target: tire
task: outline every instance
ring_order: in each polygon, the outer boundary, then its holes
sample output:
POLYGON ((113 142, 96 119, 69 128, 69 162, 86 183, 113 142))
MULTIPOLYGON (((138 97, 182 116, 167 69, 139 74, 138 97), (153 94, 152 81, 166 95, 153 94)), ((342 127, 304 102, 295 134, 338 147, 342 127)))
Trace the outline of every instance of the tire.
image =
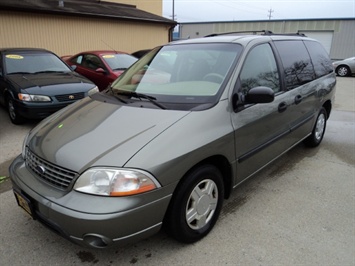
POLYGON ((218 218, 222 205, 224 197, 224 186, 222 176, 219 170, 215 167, 211 165, 204 165, 195 169, 186 176, 176 189, 172 199, 166 216, 164 222, 166 232, 180 242, 191 243, 198 241, 209 233, 214 226, 218 218))
POLYGON ((16 109, 12 98, 9 96, 7 99, 7 107, 10 119, 12 123, 16 125, 23 124, 24 122, 24 118, 19 115, 16 109))
POLYGON ((350 75, 350 70, 348 66, 342 65, 343 66, 339 66, 336 70, 337 75, 343 77, 350 75))
POLYGON ((309 147, 317 147, 321 142, 324 136, 325 131, 326 127, 327 117, 327 113, 324 107, 322 107, 319 113, 311 135, 305 139, 304 143, 309 147))

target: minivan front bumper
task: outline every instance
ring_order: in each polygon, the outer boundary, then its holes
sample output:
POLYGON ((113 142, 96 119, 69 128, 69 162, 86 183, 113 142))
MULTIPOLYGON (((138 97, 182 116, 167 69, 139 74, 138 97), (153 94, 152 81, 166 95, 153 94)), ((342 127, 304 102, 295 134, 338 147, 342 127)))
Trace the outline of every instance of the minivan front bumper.
MULTIPOLYGON (((16 199, 21 207, 27 206, 32 218, 39 221, 62 236, 82 246, 100 248, 104 248, 113 245, 125 245, 148 237, 158 232, 161 228, 163 219, 171 197, 171 193, 162 197, 162 193, 156 193, 157 197, 156 200, 152 200, 148 203, 144 202, 146 197, 143 195, 141 201, 135 197, 131 197, 117 198, 117 201, 122 200, 126 205, 129 200, 130 210, 107 213, 104 214, 97 203, 97 196, 87 195, 87 206, 92 206, 90 213, 71 209, 58 203, 57 197, 44 197, 34 190, 36 184, 31 185, 23 180, 29 177, 35 178, 34 174, 26 168, 25 163, 21 156, 18 156, 11 165, 9 170, 16 199)), ((82 193, 72 191, 68 193, 77 193, 82 196, 82 193)))

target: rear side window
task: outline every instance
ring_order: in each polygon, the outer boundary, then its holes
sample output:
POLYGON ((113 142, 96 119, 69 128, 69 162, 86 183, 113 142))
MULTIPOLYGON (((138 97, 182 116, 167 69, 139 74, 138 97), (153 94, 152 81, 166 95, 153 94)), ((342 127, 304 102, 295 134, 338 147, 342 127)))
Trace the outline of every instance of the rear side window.
POLYGON ((280 55, 284 70, 286 85, 287 89, 289 90, 309 82, 315 79, 315 75, 312 63, 310 57, 306 48, 302 41, 275 41, 275 44, 280 55))
POLYGON ((323 46, 319 43, 314 41, 304 41, 305 44, 312 60, 315 72, 317 78, 333 72, 333 68, 332 63, 326 51, 323 46))

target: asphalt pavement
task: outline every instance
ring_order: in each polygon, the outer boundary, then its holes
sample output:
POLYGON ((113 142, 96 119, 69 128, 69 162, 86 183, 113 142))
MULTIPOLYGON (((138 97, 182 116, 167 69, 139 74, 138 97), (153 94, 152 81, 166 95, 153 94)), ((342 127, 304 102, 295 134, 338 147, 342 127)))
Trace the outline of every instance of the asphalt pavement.
MULTIPOLYGON (((11 190, 10 182, 6 181, 0 184, 0 265, 189 265, 351 265, 355 265, 355 78, 338 78, 335 106, 328 122, 327 128, 322 144, 313 150, 299 145, 257 175, 234 190, 230 199, 226 199, 220 218, 212 232, 205 238, 194 244, 182 244, 175 241, 162 232, 148 239, 129 246, 99 250, 95 249, 86 249, 71 243, 31 219, 17 204, 11 190)), ((0 109, 0 176, 8 175, 8 165, 21 151, 22 142, 25 135, 36 123, 35 121, 19 127, 11 124, 4 109, 0 109)))

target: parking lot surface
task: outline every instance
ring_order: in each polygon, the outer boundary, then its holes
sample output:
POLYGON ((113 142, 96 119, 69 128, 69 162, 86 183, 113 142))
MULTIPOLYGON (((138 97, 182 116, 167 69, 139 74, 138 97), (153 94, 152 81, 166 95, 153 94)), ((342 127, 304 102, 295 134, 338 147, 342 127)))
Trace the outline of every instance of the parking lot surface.
MULTIPOLYGON (((0 265, 133 265, 266 265, 355 265, 355 102, 355 78, 338 78, 335 106, 328 122, 327 129, 322 143, 316 150, 299 145, 254 177, 235 189, 230 199, 226 200, 220 218, 212 232, 205 238, 196 243, 188 245, 179 243, 168 237, 162 232, 155 236, 130 246, 102 250, 86 249, 71 243, 31 219, 23 210, 18 207, 12 192, 10 181, 0 183, 0 265)), ((8 175, 8 165, 20 153, 24 135, 35 125, 36 121, 20 126, 11 125, 5 110, 0 108, 0 176, 8 175)))

